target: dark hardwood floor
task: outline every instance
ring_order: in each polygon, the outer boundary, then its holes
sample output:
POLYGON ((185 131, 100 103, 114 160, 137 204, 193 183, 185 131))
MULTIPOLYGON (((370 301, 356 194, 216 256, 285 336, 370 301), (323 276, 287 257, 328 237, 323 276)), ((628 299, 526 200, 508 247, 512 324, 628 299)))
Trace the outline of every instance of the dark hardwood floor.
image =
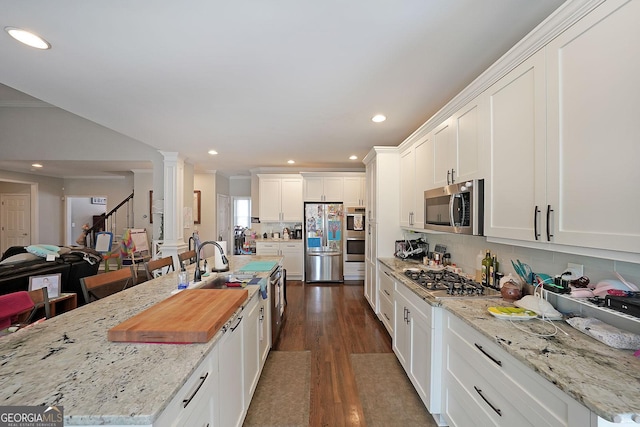
POLYGON ((310 426, 365 426, 365 421, 350 361, 350 353, 391 353, 391 339, 384 327, 374 314, 363 294, 363 286, 361 282, 354 284, 308 284, 298 281, 287 281, 287 298, 286 319, 279 340, 272 349, 282 351, 293 351, 310 350, 312 363, 311 370, 310 426))

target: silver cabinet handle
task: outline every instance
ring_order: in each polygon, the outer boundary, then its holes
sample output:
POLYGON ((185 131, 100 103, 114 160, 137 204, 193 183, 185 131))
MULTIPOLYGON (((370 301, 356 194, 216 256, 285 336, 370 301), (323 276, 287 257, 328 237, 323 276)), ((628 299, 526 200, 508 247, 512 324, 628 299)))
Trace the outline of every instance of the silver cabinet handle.
POLYGON ((452 168, 451 171, 451 184, 454 184, 455 182, 454 173, 455 175, 455 169, 452 168))
POLYGON ((390 321, 391 320, 387 315, 386 313, 383 313, 384 317, 388 320, 390 321))
POLYGON ((208 372, 206 373, 200 377, 199 382, 199 383, 196 388, 187 399, 183 399, 183 408, 186 408, 190 402, 191 402, 202 386, 206 380, 208 376, 208 372))
POLYGON ((386 295, 391 296, 387 290, 385 288, 383 291, 386 295))

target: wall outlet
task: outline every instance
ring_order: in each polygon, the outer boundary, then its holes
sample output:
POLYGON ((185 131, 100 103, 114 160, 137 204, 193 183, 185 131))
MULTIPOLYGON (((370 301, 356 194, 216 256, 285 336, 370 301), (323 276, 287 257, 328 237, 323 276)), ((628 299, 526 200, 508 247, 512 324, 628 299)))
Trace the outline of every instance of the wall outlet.
POLYGON ((584 266, 580 264, 568 263, 568 270, 572 271, 578 278, 584 276, 584 266))

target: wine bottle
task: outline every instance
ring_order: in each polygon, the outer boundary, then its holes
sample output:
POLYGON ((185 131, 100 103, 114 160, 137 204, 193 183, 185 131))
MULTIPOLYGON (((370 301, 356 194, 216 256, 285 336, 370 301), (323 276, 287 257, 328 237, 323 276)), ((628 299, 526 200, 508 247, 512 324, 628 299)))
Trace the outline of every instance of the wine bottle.
POLYGON ((486 255, 482 262, 482 282, 481 280, 482 285, 487 286, 488 286, 489 282, 490 267, 492 263, 491 255, 489 250, 486 250, 486 255))

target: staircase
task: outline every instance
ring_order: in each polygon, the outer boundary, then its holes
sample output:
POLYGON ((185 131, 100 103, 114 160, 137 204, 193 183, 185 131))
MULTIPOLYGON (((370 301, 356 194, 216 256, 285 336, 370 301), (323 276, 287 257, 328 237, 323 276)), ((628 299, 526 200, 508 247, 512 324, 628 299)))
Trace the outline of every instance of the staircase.
POLYGON ((133 228, 133 198, 134 194, 133 192, 121 202, 117 206, 107 213, 102 215, 101 220, 97 221, 87 232, 85 238, 85 246, 91 247, 95 247, 96 232, 103 231, 111 232, 113 236, 113 248, 117 243, 118 245, 123 233, 116 230, 124 230, 128 228, 133 228), (125 224, 117 224, 118 213, 125 211, 125 224))

